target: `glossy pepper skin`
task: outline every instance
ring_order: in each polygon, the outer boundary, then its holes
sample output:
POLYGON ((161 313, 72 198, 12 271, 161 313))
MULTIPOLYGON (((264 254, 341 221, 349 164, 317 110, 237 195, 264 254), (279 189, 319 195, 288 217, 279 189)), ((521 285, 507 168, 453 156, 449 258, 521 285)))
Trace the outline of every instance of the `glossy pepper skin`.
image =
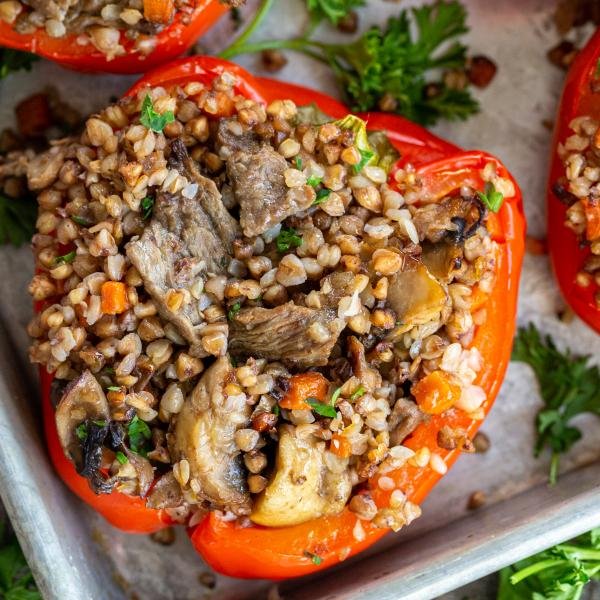
POLYGON ((125 53, 110 60, 90 43, 82 46, 77 40, 77 34, 58 38, 49 37, 43 28, 37 30, 32 34, 21 34, 15 31, 12 25, 0 20, 0 46, 33 53, 71 69, 86 72, 101 72, 127 74, 145 72, 180 56, 227 11, 227 6, 217 0, 196 0, 193 14, 189 18, 189 22, 184 23, 180 13, 175 16, 173 22, 156 36, 157 40, 156 48, 147 56, 132 51, 134 43, 126 38, 122 32, 120 43, 125 47, 125 53))
POLYGON ((600 334, 600 310, 595 303, 594 294, 598 287, 592 284, 586 288, 576 285, 576 276, 590 252, 589 247, 581 245, 577 235, 565 226, 566 212, 568 207, 557 198, 553 191, 554 184, 565 175, 565 170, 557 152, 557 146, 567 138, 572 132, 569 127, 570 121, 579 116, 588 115, 597 120, 600 120, 600 92, 594 93, 591 85, 594 80, 599 84, 598 65, 600 58, 600 30, 598 30, 573 62, 568 73, 562 95, 557 116, 552 146, 551 165, 548 183, 547 199, 548 233, 549 249, 554 270, 563 296, 577 315, 600 334))
MULTIPOLYGON (((280 579, 304 575, 333 565, 370 546, 388 532, 383 529, 376 529, 366 522, 361 522, 365 535, 362 541, 355 541, 353 530, 358 519, 346 508, 339 516, 321 518, 292 527, 272 528, 254 526, 242 529, 212 513, 189 531, 194 546, 211 567, 222 573, 234 577, 280 579), (307 553, 317 555, 321 560, 316 564, 307 553)), ((517 291, 524 246, 525 223, 522 211, 520 192, 515 182, 515 195, 505 200, 498 214, 489 214, 488 228, 498 245, 496 282, 491 294, 475 293, 475 308, 486 306, 490 318, 477 329, 473 343, 481 352, 485 365, 476 383, 486 390, 488 399, 483 407, 487 413, 499 389, 509 360, 514 330, 517 291)), ((465 152, 414 124, 394 115, 372 113, 364 116, 370 129, 385 131, 402 156, 397 167, 412 163, 430 191, 439 198, 466 183, 480 190, 484 185, 480 173, 487 163, 494 163, 500 176, 512 178, 500 162, 486 153, 474 151, 465 152)), ((238 66, 211 57, 195 57, 174 62, 147 75, 128 92, 134 94, 148 86, 169 86, 194 81, 209 83, 225 69, 238 77, 237 92, 255 100, 268 103, 277 99, 292 99, 298 106, 315 102, 322 111, 334 118, 341 118, 350 112, 345 106, 324 94, 286 83, 253 77, 238 66)), ((404 444, 413 448, 428 447, 442 457, 449 467, 458 456, 459 450, 450 451, 437 447, 437 432, 445 425, 464 428, 472 438, 480 423, 453 409, 441 415, 434 415, 426 425, 421 425, 404 444)), ((390 474, 412 502, 420 503, 442 475, 428 468, 420 469, 408 466, 390 474)), ((373 497, 380 506, 387 506, 389 494, 374 486, 373 497)))

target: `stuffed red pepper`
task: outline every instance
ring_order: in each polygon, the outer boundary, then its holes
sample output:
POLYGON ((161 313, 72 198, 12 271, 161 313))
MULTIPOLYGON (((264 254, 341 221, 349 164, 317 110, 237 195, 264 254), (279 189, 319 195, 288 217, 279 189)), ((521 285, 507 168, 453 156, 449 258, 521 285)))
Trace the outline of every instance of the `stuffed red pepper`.
POLYGON ((371 545, 391 529, 397 531, 420 515, 419 504, 462 451, 473 451, 471 440, 499 390, 510 355, 525 234, 519 189, 500 161, 486 153, 461 150, 400 117, 378 114, 351 116, 341 103, 309 89, 252 77, 237 66, 213 58, 194 57, 157 70, 137 84, 124 99, 89 119, 83 134, 28 162, 28 186, 39 193, 40 214, 33 243, 38 269, 30 290, 41 306, 30 326, 32 359, 50 373, 44 393, 48 439, 61 476, 87 502, 121 527, 123 513, 132 515, 126 528, 146 531, 168 522, 186 522, 195 547, 214 569, 234 577, 287 578, 328 567, 371 545))

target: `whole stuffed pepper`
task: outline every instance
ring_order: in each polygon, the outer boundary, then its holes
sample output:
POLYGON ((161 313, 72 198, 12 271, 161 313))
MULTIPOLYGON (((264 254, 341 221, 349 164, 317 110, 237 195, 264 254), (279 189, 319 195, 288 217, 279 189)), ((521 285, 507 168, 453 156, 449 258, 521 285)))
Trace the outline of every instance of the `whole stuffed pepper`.
POLYGON ((313 90, 253 77, 232 63, 196 56, 157 70, 141 81, 120 101, 88 120, 85 133, 28 162, 28 186, 39 193, 40 212, 33 244, 39 270, 30 287, 40 309, 30 326, 32 360, 43 365, 45 422, 52 461, 70 488, 114 524, 127 530, 150 531, 170 522, 185 522, 197 550, 214 569, 231 576, 279 579, 301 575, 336 564, 420 516, 419 504, 462 451, 473 451, 471 439, 497 396, 510 355, 524 237, 520 192, 499 160, 483 152, 464 152, 400 117, 382 114, 351 116, 343 105, 313 90))
POLYGON ((11 0, 0 2, 0 46, 31 52, 70 68, 80 71, 122 73, 140 73, 165 63, 181 55, 227 10, 227 3, 214 0, 133 0, 117 3, 56 2, 33 0, 11 0))
POLYGON ((600 71, 598 67, 600 56, 600 30, 591 39, 583 50, 578 54, 569 71, 561 100, 556 122, 548 187, 548 229, 549 247, 553 265, 562 293, 575 312, 591 327, 600 333, 600 129, 600 71))

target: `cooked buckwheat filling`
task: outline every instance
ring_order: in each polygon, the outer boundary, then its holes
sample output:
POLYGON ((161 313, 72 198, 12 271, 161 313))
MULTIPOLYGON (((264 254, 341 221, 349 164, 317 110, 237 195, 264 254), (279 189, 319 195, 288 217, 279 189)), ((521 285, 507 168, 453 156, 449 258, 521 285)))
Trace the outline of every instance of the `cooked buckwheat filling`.
MULTIPOLYGON (((574 133, 558 146, 559 155, 565 167, 565 179, 555 183, 554 191, 559 199, 569 205, 566 215, 565 225, 577 234, 582 244, 589 246, 590 254, 583 263, 577 277, 577 284, 583 287, 593 286, 597 289, 600 285, 600 231, 597 224, 593 227, 590 221, 590 215, 594 214, 600 201, 600 148, 599 125, 597 121, 586 115, 575 119, 569 124, 574 133)), ((600 308, 600 291, 596 291, 595 297, 598 308, 600 308)))
MULTIPOLYGON (((26 170, 29 187, 38 193, 39 216, 33 241, 37 270, 29 289, 42 308, 30 323, 31 359, 55 374, 57 428, 65 451, 98 494, 113 490, 145 497, 153 480, 158 479, 147 499, 148 506, 166 508, 176 517, 197 519, 208 510, 219 510, 227 517, 272 526, 288 525, 339 512, 344 506, 378 526, 398 529, 421 513, 387 475, 406 462, 443 473, 447 467, 440 456, 402 443, 431 414, 456 409, 482 419, 486 392, 474 382, 483 365, 478 349, 469 348, 476 326, 486 319, 485 309, 470 310, 474 285, 485 294, 493 286, 496 248, 486 229, 486 208, 468 186, 442 200, 431 197, 413 168, 391 169, 398 156, 381 131, 367 134, 364 121, 352 116, 336 121, 284 99, 265 106, 235 94, 233 76, 226 72, 209 87, 195 81, 169 90, 157 87, 122 100, 89 119, 81 138, 58 141, 47 153, 14 164, 14 172, 26 170), (371 497, 372 485, 389 492, 389 506, 378 508, 371 497), (441 405, 428 392, 432 386, 446 391, 441 405)), ((473 449, 464 431, 445 428, 439 434, 440 447, 473 449)), ((511 183, 498 177, 489 163, 482 176, 509 195, 511 183)))

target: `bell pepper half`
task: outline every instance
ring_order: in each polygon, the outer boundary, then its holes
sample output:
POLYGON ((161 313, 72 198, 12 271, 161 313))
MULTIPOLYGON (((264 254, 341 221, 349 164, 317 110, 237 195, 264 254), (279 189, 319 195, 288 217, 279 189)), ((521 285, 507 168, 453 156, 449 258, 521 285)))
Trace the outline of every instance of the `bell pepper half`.
POLYGON ((176 14, 172 23, 156 35, 156 47, 150 54, 144 55, 134 51, 134 42, 121 33, 120 43, 125 49, 125 53, 110 60, 90 43, 83 45, 78 41, 78 35, 68 35, 58 38, 50 37, 42 27, 31 34, 21 34, 14 30, 11 24, 0 20, 0 46, 33 53, 68 68, 85 72, 103 72, 125 74, 145 72, 178 57, 185 51, 227 11, 227 6, 218 0, 195 0, 195 8, 191 15, 176 14))
POLYGON ((592 85, 593 81, 600 83, 599 79, 598 62, 600 58, 600 30, 598 30, 573 62, 567 76, 560 103, 555 125, 547 193, 548 243, 554 271, 564 298, 579 317, 595 330, 600 332, 600 310, 594 297, 599 288, 595 285, 581 286, 576 284, 576 278, 581 269, 585 259, 590 253, 589 245, 581 244, 576 234, 565 225, 568 206, 560 201, 553 190, 554 186, 559 179, 565 175, 565 168, 557 152, 558 145, 566 140, 572 133, 569 126, 574 118, 585 115, 600 120, 600 94, 597 87, 592 85))
MULTIPOLYGON (((396 169, 410 163, 415 167, 430 198, 439 199, 465 185, 483 191, 482 169, 492 162, 499 176, 510 179, 514 185, 514 195, 505 199, 498 213, 489 213, 487 227, 497 244, 495 285, 489 294, 475 290, 474 306, 487 309, 487 320, 477 328, 472 345, 479 349, 485 363, 476 383, 488 393, 483 410, 488 412, 499 390, 510 356, 514 331, 518 285, 524 246, 525 225, 519 188, 500 161, 485 152, 462 150, 401 117, 380 113, 361 114, 371 130, 384 131, 401 155, 396 169)), ((188 531, 194 546, 210 566, 223 574, 234 577, 280 579, 303 575, 329 567, 369 547, 389 531, 373 527, 369 522, 361 522, 364 535, 359 542, 353 532, 357 522, 356 516, 346 508, 337 516, 325 517, 291 527, 271 528, 259 526, 240 527, 211 513, 188 531)), ((194 81, 209 83, 225 70, 237 76, 237 92, 256 101, 269 103, 277 99, 291 99, 298 105, 315 103, 321 111, 338 120, 349 113, 348 109, 333 98, 313 90, 277 81, 254 77, 236 65, 211 57, 193 57, 177 61, 153 71, 140 80, 127 94, 132 95, 149 86, 171 86, 194 81)), ((143 523, 161 524, 164 518, 159 512, 142 507, 141 501, 115 492, 98 500, 64 456, 56 440, 53 414, 46 409, 46 427, 52 459, 60 475, 79 496, 118 527, 125 520, 129 531, 133 522, 118 515, 122 511, 143 523)), ((458 458, 460 450, 444 450, 437 445, 437 432, 444 426, 465 429, 472 438, 481 423, 460 410, 452 409, 421 424, 404 444, 412 449, 426 447, 440 455, 448 467, 458 458)), ((407 465, 388 474, 413 503, 420 504, 442 475, 434 470, 407 465)), ((375 476, 371 481, 372 494, 378 506, 388 506, 390 492, 378 489, 375 476)), ((50 407, 49 385, 43 387, 44 407, 50 407)))

